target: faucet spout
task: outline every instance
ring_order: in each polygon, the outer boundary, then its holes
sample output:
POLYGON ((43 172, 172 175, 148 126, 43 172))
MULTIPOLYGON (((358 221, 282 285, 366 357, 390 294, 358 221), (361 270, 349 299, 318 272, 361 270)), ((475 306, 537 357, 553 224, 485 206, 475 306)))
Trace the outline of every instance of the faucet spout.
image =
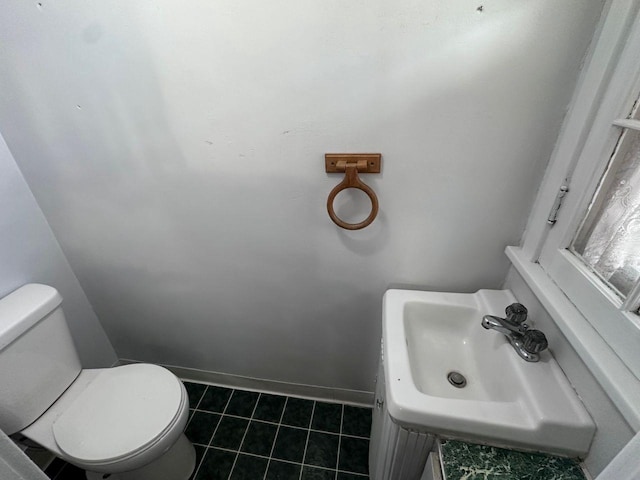
POLYGON ((505 319, 497 316, 491 315, 485 315, 482 320, 482 326, 486 329, 494 329, 508 336, 512 333, 520 334, 521 335, 525 333, 528 327, 527 325, 523 323, 516 325, 509 322, 505 319))
POLYGON ((520 357, 529 362, 535 362, 539 361, 539 352, 547 348, 548 344, 545 335, 538 330, 529 329, 528 325, 524 323, 527 315, 527 310, 522 304, 512 304, 506 308, 507 317, 503 318, 493 315, 487 315, 483 316, 481 324, 486 329, 493 329, 505 335, 520 357))

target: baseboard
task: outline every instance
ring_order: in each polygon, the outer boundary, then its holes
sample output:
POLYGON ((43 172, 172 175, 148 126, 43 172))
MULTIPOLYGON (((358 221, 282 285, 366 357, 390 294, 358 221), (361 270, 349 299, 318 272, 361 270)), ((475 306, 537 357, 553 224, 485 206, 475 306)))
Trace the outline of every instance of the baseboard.
MULTIPOLYGON (((338 403, 369 407, 373 406, 374 393, 362 391, 292 383, 254 378, 224 373, 200 370, 169 365, 161 365, 171 371, 179 378, 183 380, 260 392, 291 396, 338 403)), ((135 363, 139 361, 128 359, 121 359, 117 362, 121 365, 135 363)))

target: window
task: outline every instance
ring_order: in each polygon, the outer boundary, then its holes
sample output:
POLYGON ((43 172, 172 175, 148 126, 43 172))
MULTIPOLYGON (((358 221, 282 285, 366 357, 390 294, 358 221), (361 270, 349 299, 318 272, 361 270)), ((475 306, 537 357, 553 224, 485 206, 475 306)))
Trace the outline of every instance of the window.
POLYGON ((635 175, 640 174, 637 168, 640 136, 637 131, 620 125, 638 120, 628 119, 640 91, 639 77, 625 75, 625 89, 611 87, 607 90, 574 168, 566 183, 569 187, 567 209, 560 210, 557 223, 549 232, 541 251, 538 263, 635 375, 640 379, 640 318, 636 313, 640 299, 637 285, 639 265, 638 233, 639 227, 637 214, 639 191, 635 175))
POLYGON ((629 116, 634 121, 617 120, 617 125, 628 125, 621 134, 612 154, 605 172, 591 201, 586 215, 569 248, 570 252, 575 255, 609 288, 636 313, 638 308, 637 294, 640 277, 640 124, 634 116, 638 104, 637 100, 629 116))

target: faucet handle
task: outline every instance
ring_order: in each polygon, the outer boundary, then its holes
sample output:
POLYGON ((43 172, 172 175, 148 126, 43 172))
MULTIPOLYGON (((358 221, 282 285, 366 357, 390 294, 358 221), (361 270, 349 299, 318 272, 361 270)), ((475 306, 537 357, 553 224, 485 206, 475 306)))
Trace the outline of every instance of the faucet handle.
POLYGON ((519 303, 514 303, 506 307, 505 311, 506 315, 506 321, 515 326, 520 325, 526 321, 528 312, 527 308, 523 305, 519 303))
POLYGON ((522 341, 523 348, 528 352, 533 354, 538 353, 544 350, 548 347, 548 342, 546 337, 542 331, 538 330, 531 329, 526 332, 523 336, 522 341))

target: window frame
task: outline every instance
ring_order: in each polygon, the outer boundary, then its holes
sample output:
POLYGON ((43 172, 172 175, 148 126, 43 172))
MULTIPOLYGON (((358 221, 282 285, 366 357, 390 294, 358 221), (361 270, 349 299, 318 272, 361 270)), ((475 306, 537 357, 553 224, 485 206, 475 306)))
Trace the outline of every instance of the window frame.
POLYGON ((570 176, 567 199, 556 224, 549 232, 540 250, 538 262, 547 273, 576 306, 603 338, 616 352, 636 376, 640 378, 640 356, 637 352, 640 345, 640 318, 629 311, 638 300, 636 290, 636 298, 629 298, 629 302, 624 302, 615 294, 585 265, 568 250, 587 212, 592 199, 609 164, 610 158, 624 129, 615 125, 615 121, 626 117, 640 95, 640 63, 637 54, 640 50, 640 28, 633 28, 601 101, 594 120, 570 176), (613 322, 617 328, 609 328, 613 322))
MULTIPOLYGON (((521 247, 507 247, 507 254, 515 267, 545 306, 567 338, 633 428, 640 429, 640 348, 640 317, 626 311, 632 302, 624 302, 599 280, 588 267, 567 250, 585 214, 622 131, 621 127, 613 125, 614 120, 625 118, 640 93, 640 64, 637 53, 640 49, 640 0, 611 0, 605 8, 600 26, 580 77, 569 112, 565 120, 530 216, 521 247), (561 186, 569 186, 556 224, 548 225, 547 220, 561 186)), ((635 302, 640 301, 637 289, 633 293, 635 302)))

